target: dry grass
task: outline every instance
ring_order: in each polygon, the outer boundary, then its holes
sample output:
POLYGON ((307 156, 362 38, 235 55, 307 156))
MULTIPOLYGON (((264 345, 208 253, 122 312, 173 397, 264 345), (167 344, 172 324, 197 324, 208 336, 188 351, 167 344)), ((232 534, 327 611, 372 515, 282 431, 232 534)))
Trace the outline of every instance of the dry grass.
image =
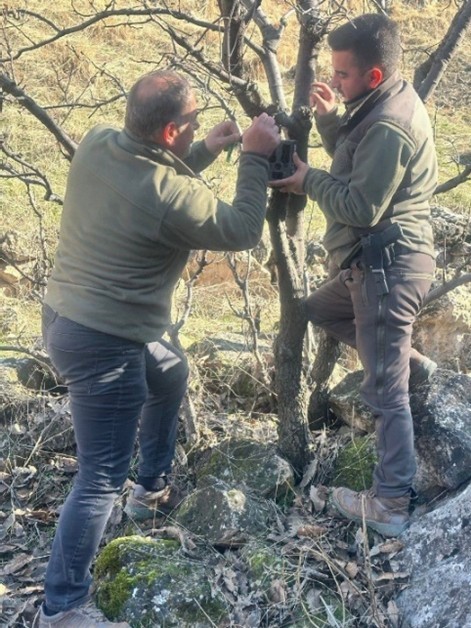
MULTIPOLYGON (((100 122, 121 125, 126 91, 141 73, 170 62, 168 40, 157 24, 136 17, 130 26, 121 16, 47 45, 36 52, 29 52, 5 67, 16 82, 60 123, 72 139, 78 141, 90 126, 100 122), (96 109, 97 102, 113 100, 96 109)), ((25 601, 26 615, 16 606, 17 618, 31 617, 32 604, 41 590, 42 574, 55 515, 70 482, 69 458, 54 451, 53 440, 37 441, 45 425, 40 421, 61 419, 67 411, 59 404, 33 415, 23 407, 5 432, 1 443, 7 483, 4 504, 13 502, 18 506, 9 522, 6 538, 11 545, 13 558, 36 549, 38 559, 11 572, 13 578, 18 573, 25 580, 24 590, 17 599, 25 601), (32 464, 36 470, 23 469, 32 464)), ((316 601, 303 597, 305 584, 320 574, 334 591, 341 580, 350 583, 339 571, 338 558, 347 541, 352 541, 345 526, 331 530, 320 540, 306 538, 306 521, 312 523, 313 506, 304 494, 294 506, 285 536, 274 541, 275 550, 286 558, 290 578, 297 578, 299 586, 292 589, 308 610, 300 625, 311 625, 309 610, 316 601)), ((471 58, 471 41, 467 38, 429 107, 435 127, 442 181, 456 174, 455 155, 469 149, 471 58)), ((245 303, 224 260, 214 261, 194 285, 192 314, 179 336, 185 348, 210 336, 221 336, 230 332, 249 338, 248 325, 234 312, 243 310, 245 303)), ((2 181, 3 229, 12 233, 12 253, 37 257, 42 254, 38 237, 39 217, 42 223, 47 257, 53 259, 61 206, 44 199, 44 187, 32 186, 28 198, 25 185, 16 180, 2 181)), ((20 153, 24 161, 47 175, 48 182, 59 197, 64 195, 68 164, 58 149, 56 141, 39 122, 9 98, 3 108, 2 131, 10 148, 20 153)), ((421 3, 394 3, 393 15, 401 24, 404 35, 404 73, 411 78, 413 68, 432 51, 446 31, 456 7, 444 0, 421 3)), ((203 435, 210 439, 230 430, 231 421, 240 426, 241 416, 231 413, 235 408, 251 411, 252 400, 234 396, 233 381, 208 382, 209 368, 200 375, 193 380, 203 435)), ((17 295, 0 294, 1 321, 0 336, 5 343, 32 347, 40 334, 39 313, 40 301, 24 286, 17 295)), ((255 264, 249 281, 251 305, 260 312, 260 331, 269 342, 276 332, 279 310, 277 291, 263 267, 255 264)), ((28 0, 25 6, 64 28, 70 27, 105 6, 108 2, 28 0), (83 13, 80 19, 71 7, 83 13)), ((20 16, 4 21, 4 41, 14 50, 53 35, 52 27, 20 16)), ((216 194, 229 202, 234 194, 236 168, 220 158, 204 175, 216 194)), ((287 95, 292 92, 292 69, 296 62, 297 25, 291 15, 278 56, 285 76, 287 95)), ((216 2, 206 0, 173 0, 166 5, 186 9, 209 21, 216 20, 216 2)), ((199 99, 210 107, 202 117, 201 135, 225 115, 216 99, 199 87, 199 99)), ((324 229, 324 219, 313 203, 309 201, 305 214, 307 240, 319 239, 324 229)), ((439 198, 440 202, 459 212, 469 209, 470 194, 469 183, 439 198)), ((273 0, 262 3, 265 11, 275 23, 290 9, 290 1, 273 0)), ((214 61, 218 56, 222 41, 218 33, 208 33, 201 45, 214 61)), ((329 161, 313 132, 310 163, 328 168, 329 161)), ((246 59, 252 77, 266 94, 260 62, 249 53, 246 59)), ((191 274, 191 266, 176 291, 175 314, 177 319, 186 304, 185 282, 191 274)), ((364 576, 357 617, 368 613, 369 581, 364 576)), ((323 48, 319 59, 318 76, 326 80, 330 74, 329 52, 323 48)), ((244 128, 247 123, 234 97, 221 94, 244 128)), ((326 447, 320 465, 327 475, 334 457, 332 448, 326 447)), ((373 9, 372 5, 354 0, 350 1, 351 14, 373 9)), ((191 25, 173 20, 172 24, 190 38, 196 30, 191 25)), ((330 625, 348 625, 348 618, 331 619, 330 625)), ((273 603, 265 608, 267 618, 275 617, 273 603)), ((20 267, 29 275, 34 269, 34 262, 20 267)), ((118 524, 112 524, 109 535, 122 531, 118 524)), ((187 61, 190 69, 198 74, 202 68, 187 61)), ((366 561, 365 548, 359 547, 358 556, 366 561)), ((123 0, 117 0, 115 7, 130 6, 123 0)), ((358 593, 349 588, 347 593, 355 598, 358 593)), ((73 465, 73 449, 67 450, 73 465)))
MULTIPOLYGON (((153 68, 170 63, 168 38, 155 21, 133 16, 131 21, 121 15, 92 25, 85 31, 73 33, 36 50, 28 52, 6 67, 19 85, 63 127, 71 138, 77 142, 91 125, 100 122, 121 125, 125 103, 124 94, 138 75, 153 68), (96 102, 113 101, 96 109, 96 102)), ((469 149, 468 129, 471 122, 469 103, 470 92, 471 45, 468 38, 463 44, 458 57, 452 63, 438 93, 428 107, 435 126, 441 168, 439 180, 444 181, 457 173, 456 155, 469 149)), ((60 198, 64 195, 68 164, 57 148, 56 140, 37 120, 20 108, 6 103, 4 129, 8 146, 21 154, 25 161, 45 173, 52 188, 60 198)), ((456 7, 444 1, 427 2, 426 7, 411 2, 394 4, 392 16, 401 23, 404 42, 404 74, 410 77, 414 67, 434 49, 448 27, 456 7)), ((38 220, 26 195, 26 187, 16 180, 7 180, 4 191, 5 206, 4 229, 17 234, 18 252, 23 252, 37 236, 38 220)), ((89 18, 97 10, 103 10, 108 3, 91 1, 49 3, 44 0, 34 0, 27 5, 29 10, 42 15, 60 28, 69 28, 89 18)), ((264 2, 263 9, 275 25, 284 16, 288 16, 286 30, 278 54, 285 80, 288 98, 292 89, 291 70, 296 62, 297 22, 289 1, 264 2)), ((45 22, 11 14, 3 19, 5 40, 11 52, 54 35, 54 29, 45 22)), ((61 207, 44 200, 42 187, 33 188, 35 212, 42 216, 49 255, 53 256, 61 207)), ((232 199, 235 183, 235 164, 228 165, 222 157, 205 174, 216 194, 228 202, 232 199)), ((217 19, 216 3, 201 0, 194 4, 176 0, 166 5, 178 10, 191 9, 191 13, 211 22, 217 19)), ((225 115, 212 96, 199 86, 200 101, 210 106, 202 118, 201 136, 225 115)), ((323 217, 312 202, 308 202, 306 213, 306 239, 320 239, 324 226, 323 217)), ((206 328, 207 314, 214 310, 203 302, 213 300, 209 289, 195 291, 195 311, 202 321, 192 318, 189 325, 206 328)), ((439 202, 462 212, 469 204, 469 183, 439 198, 439 202)), ((221 47, 221 34, 209 31, 198 43, 212 60, 217 60, 221 47)), ((250 50, 244 59, 254 81, 266 92, 262 69, 258 60, 250 50)), ((328 168, 329 160, 319 145, 318 136, 313 132, 310 162, 317 166, 328 168)), ((277 295, 270 292, 262 300, 263 319, 274 323, 277 295)), ((319 58, 318 76, 326 80, 330 74, 330 55, 324 46, 319 58)), ((217 315, 224 325, 239 323, 222 299, 218 300, 224 305, 217 315)), ((222 97, 238 117, 242 128, 247 124, 235 98, 223 93, 222 97)), ((190 40, 197 28, 173 18, 170 23, 190 40)), ((10 333, 15 335, 27 326, 23 313, 30 314, 34 307, 23 309, 10 333)), ((348 5, 351 15, 371 9, 366 3, 353 1, 348 5)), ((199 73, 201 68, 185 60, 192 72, 199 73)), ((255 26, 249 26, 248 34, 257 37, 255 26)), ((215 290, 228 291, 227 285, 217 284, 215 290)), ((129 6, 124 2, 116 2, 117 9, 129 6)), ((214 317, 210 315, 211 325, 215 324, 214 317)), ((36 320, 31 327, 38 329, 36 320)))

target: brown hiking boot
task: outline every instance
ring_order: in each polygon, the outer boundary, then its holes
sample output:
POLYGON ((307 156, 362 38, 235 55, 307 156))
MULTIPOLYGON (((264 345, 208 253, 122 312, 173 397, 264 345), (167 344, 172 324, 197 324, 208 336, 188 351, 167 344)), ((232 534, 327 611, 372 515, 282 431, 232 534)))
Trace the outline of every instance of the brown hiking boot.
POLYGON ((89 602, 81 606, 49 616, 44 613, 42 605, 39 610, 32 624, 32 628, 131 628, 127 622, 114 622, 108 621, 102 612, 95 606, 93 602, 89 602))
POLYGON ((392 498, 378 497, 372 490, 356 492, 346 488, 335 488, 331 494, 330 501, 339 513, 345 517, 358 523, 365 521, 367 526, 388 537, 398 536, 407 528, 409 521, 409 511, 410 495, 392 498))
POLYGON ((147 491, 143 486, 136 484, 134 488, 129 494, 124 511, 130 518, 136 521, 141 521, 156 517, 169 515, 173 511, 183 502, 184 495, 178 488, 171 484, 167 484, 164 488, 158 491, 147 491))

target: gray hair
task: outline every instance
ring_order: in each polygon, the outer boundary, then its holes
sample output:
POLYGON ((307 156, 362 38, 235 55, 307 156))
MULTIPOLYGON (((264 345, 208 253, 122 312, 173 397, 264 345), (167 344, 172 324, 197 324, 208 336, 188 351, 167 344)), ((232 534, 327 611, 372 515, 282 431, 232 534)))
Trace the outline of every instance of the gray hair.
POLYGON ((167 70, 158 70, 142 76, 132 87, 128 96, 125 117, 125 127, 134 135, 143 139, 148 139, 157 130, 163 129, 169 122, 177 120, 189 100, 191 93, 191 87, 186 79, 173 71, 167 70))

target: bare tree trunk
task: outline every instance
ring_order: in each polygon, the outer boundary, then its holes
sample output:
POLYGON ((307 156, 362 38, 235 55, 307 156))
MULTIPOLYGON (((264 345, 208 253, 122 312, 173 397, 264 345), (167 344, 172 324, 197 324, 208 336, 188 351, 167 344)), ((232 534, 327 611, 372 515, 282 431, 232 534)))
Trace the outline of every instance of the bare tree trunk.
POLYGON ((323 331, 321 332, 315 360, 312 369, 310 380, 314 382, 314 387, 309 399, 308 412, 309 425, 311 429, 319 429, 327 422, 328 416, 328 400, 329 394, 328 381, 332 373, 336 363, 341 353, 340 343, 335 339, 329 336, 323 331))
MULTIPOLYGON (((270 234, 274 252, 280 291, 280 329, 274 348, 276 369, 275 382, 278 404, 278 431, 280 452, 290 461, 296 472, 301 473, 309 461, 309 453, 310 435, 307 423, 307 391, 302 368, 302 352, 307 320, 305 315, 303 303, 303 286, 301 277, 296 268, 289 250, 289 243, 286 233, 284 222, 278 219, 269 219, 270 234)), ((278 212, 284 200, 279 192, 275 192, 271 200, 278 212)))
POLYGON ((417 69, 415 74, 414 85, 421 99, 425 102, 432 96, 438 85, 450 61, 456 52, 465 35, 471 21, 471 0, 465 0, 460 10, 456 13, 446 34, 435 53, 423 64, 417 69))

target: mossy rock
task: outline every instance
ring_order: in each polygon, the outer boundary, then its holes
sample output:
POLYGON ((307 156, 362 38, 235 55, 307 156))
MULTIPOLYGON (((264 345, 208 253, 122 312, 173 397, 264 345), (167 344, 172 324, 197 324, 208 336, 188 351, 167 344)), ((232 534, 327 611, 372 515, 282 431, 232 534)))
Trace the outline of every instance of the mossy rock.
POLYGON ((175 514, 175 521, 181 526, 195 534, 204 538, 215 546, 224 547, 237 547, 242 545, 252 538, 264 534, 271 517, 273 505, 263 498, 243 491, 212 476, 205 476, 198 485, 198 489, 188 496, 175 514))
POLYGON ((248 439, 237 439, 233 438, 222 442, 207 455, 206 459, 197 466, 197 479, 199 483, 204 477, 211 476, 216 477, 231 485, 238 487, 245 487, 265 497, 271 498, 280 503, 289 503, 294 496, 294 477, 292 469, 288 462, 278 455, 275 446, 248 439))
POLYGON ((377 461, 374 440, 372 436, 354 437, 340 452, 335 462, 334 467, 333 478, 331 482, 332 486, 343 486, 353 490, 358 491, 370 488, 372 484, 373 471, 377 461))
POLYGON ((186 628, 204 628, 217 625, 228 618, 228 610, 224 598, 211 589, 207 562, 190 558, 181 552, 180 544, 171 540, 155 540, 137 536, 116 539, 106 546, 97 559, 95 570, 95 577, 97 588, 97 603, 109 619, 117 621, 127 621, 132 627, 147 628, 158 626, 186 628))

